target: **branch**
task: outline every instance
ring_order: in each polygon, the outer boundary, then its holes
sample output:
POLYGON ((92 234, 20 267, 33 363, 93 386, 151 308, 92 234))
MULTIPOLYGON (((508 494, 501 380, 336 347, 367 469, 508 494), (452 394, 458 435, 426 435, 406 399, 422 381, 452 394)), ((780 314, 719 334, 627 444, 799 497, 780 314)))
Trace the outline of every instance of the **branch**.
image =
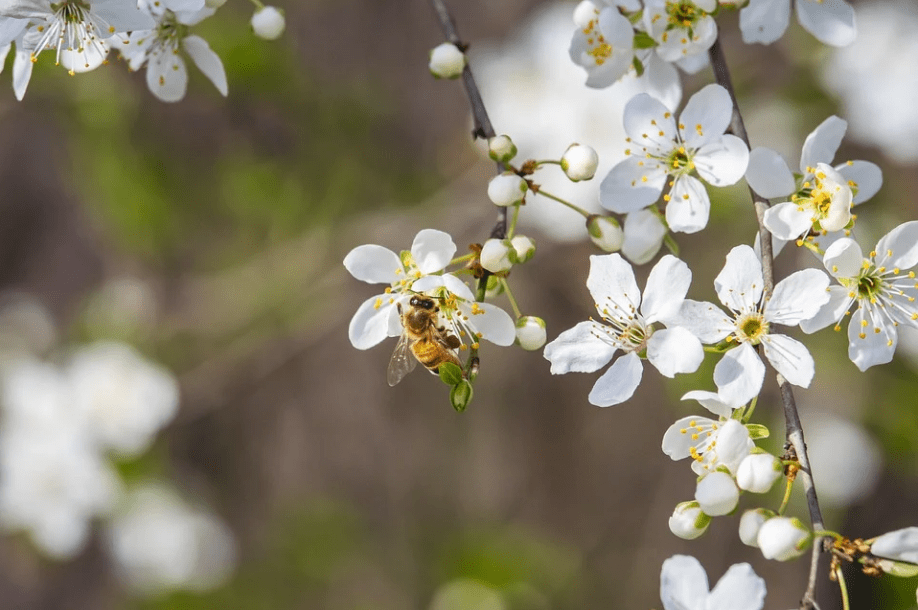
MULTIPOLYGON (((802 480, 812 525, 815 530, 825 529, 812 475, 803 432, 791 385, 782 375, 777 374, 777 382, 779 386, 784 407, 787 439, 800 464, 799 478, 802 480)), ((728 67, 718 38, 709 51, 709 55, 716 81, 727 90, 733 103, 733 114, 730 128, 733 134, 741 139, 751 148, 737 100, 728 67)), ((771 235, 763 224, 764 214, 769 206, 768 201, 759 195, 750 187, 751 194, 759 227, 759 238, 761 250, 765 299, 769 299, 774 288, 773 256, 771 235)), ((814 543, 808 585, 800 604, 800 610, 811 610, 818 607, 814 597, 819 554, 823 549, 823 539, 816 539, 814 543)))

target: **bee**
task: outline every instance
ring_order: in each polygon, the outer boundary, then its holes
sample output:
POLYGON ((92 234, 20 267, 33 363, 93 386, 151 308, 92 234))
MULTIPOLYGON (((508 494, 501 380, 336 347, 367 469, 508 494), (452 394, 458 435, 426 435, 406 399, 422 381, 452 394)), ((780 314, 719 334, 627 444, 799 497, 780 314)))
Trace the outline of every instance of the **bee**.
POLYGON ((454 351, 462 344, 459 338, 447 332, 443 326, 438 326, 438 314, 440 310, 434 299, 414 295, 409 301, 409 305, 404 312, 400 303, 397 309, 401 317, 403 331, 390 360, 387 371, 387 380, 390 386, 394 386, 420 362, 433 373, 437 373, 440 365, 447 362, 462 366, 454 351))

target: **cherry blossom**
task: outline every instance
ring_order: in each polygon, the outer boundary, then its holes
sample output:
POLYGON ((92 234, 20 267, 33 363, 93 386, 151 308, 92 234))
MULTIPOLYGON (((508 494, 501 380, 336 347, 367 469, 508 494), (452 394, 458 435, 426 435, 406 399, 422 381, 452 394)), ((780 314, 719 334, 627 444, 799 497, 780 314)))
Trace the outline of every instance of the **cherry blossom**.
POLYGON ((711 591, 709 588, 708 579, 704 569, 695 558, 683 555, 675 555, 664 561, 661 572, 660 594, 664 610, 759 610, 763 609, 766 592, 765 581, 754 573, 750 565, 746 563, 732 565, 711 591))
POLYGON ((657 54, 667 62, 676 62, 687 72, 694 73, 701 69, 707 62, 706 52, 714 43, 717 37, 717 24, 710 14, 718 8, 718 0, 682 0, 675 2, 664 0, 647 0, 643 15, 643 23, 648 34, 658 43, 655 49, 657 54))
POLYGON ((824 44, 840 47, 852 44, 857 34, 854 10, 845 0, 750 0, 747 6, 740 11, 740 27, 744 42, 749 43, 771 44, 782 37, 788 26, 792 1, 795 5, 798 20, 802 27, 824 44))
POLYGON ((634 32, 631 22, 619 10, 615 5, 607 5, 601 0, 596 3, 585 0, 575 8, 574 19, 576 27, 569 51, 572 60, 586 70, 588 75, 586 86, 596 88, 606 87, 617 81, 628 72, 631 67, 634 56, 633 42, 634 32))

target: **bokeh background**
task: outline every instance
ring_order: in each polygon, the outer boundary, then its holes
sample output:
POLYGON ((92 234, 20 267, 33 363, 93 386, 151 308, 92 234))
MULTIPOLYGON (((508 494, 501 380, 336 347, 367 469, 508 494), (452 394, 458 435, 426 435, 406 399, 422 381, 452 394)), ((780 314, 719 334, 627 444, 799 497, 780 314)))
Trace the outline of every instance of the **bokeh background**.
MULTIPOLYGON (((152 558, 138 572, 151 573, 218 538, 214 571, 202 580, 143 586, 111 551, 116 514, 97 515, 85 544, 68 559, 54 559, 21 530, 0 536, 0 607, 21 609, 456 609, 511 610, 659 608, 659 565, 674 552, 697 556, 714 582, 732 563, 748 561, 768 583, 767 609, 797 607, 809 562, 769 563, 737 539, 738 516, 717 518, 703 538, 688 543, 671 536, 666 523, 676 503, 693 497, 694 475, 659 451, 663 433, 674 420, 698 410, 678 399, 688 389, 709 389, 712 364, 673 383, 648 369, 636 397, 624 405, 600 410, 585 401, 595 375, 550 376, 542 354, 485 346, 473 403, 465 414, 454 413, 440 381, 419 371, 390 389, 384 377, 393 341, 362 353, 346 340, 349 317, 375 289, 351 278, 340 263, 350 248, 369 242, 406 250, 420 228, 445 229, 462 248, 487 237, 495 216, 484 190, 494 168, 470 141, 471 120, 460 83, 432 80, 426 69, 427 50, 443 40, 432 12, 424 0, 277 1, 287 15, 287 33, 276 43, 259 40, 249 32, 250 4, 233 0, 196 29, 224 60, 230 95, 223 99, 194 68, 186 100, 173 105, 158 102, 121 62, 72 78, 42 55, 24 102, 0 94, 0 281, 7 368, 26 357, 65 368, 79 350, 103 340, 125 342, 176 377, 179 410, 143 453, 106 456, 125 490, 156 483, 150 510, 162 518, 136 536, 152 558), (189 510, 205 516, 212 529, 190 548, 181 544, 194 533, 170 530, 189 510)), ((793 21, 784 39, 769 47, 742 45, 734 13, 720 19, 723 41, 753 144, 775 147, 795 168, 804 136, 833 113, 851 124, 836 161, 866 159, 882 165, 885 187, 859 210, 858 233, 866 247, 900 222, 918 217, 916 171, 918 160, 918 75, 912 66, 918 11, 912 3, 856 2, 860 31, 857 46, 836 52, 817 43, 793 21)), ((862 375, 847 358, 844 333, 825 332, 806 339, 817 361, 817 381, 798 396, 829 528, 864 538, 914 524, 918 513, 918 348, 862 375)), ((526 156, 557 158, 573 140, 596 146, 609 168, 622 147, 620 113, 628 94, 621 88, 587 92, 582 71, 567 58, 573 3, 467 0, 451 4, 497 130, 513 136, 526 156)), ((509 280, 524 313, 544 317, 551 338, 591 313, 584 283, 593 249, 576 215, 549 215, 535 202, 523 210, 523 229, 539 243, 536 259, 514 270, 509 280)), ((745 186, 715 192, 711 224, 703 234, 677 238, 695 277, 690 297, 705 299, 730 247, 751 240, 755 228, 745 186)), ((872 580, 849 571, 854 608, 914 608, 916 580, 872 580)), ((783 425, 774 386, 768 383, 755 416, 774 432, 766 447, 780 453, 783 425)), ((805 252, 788 251, 779 258, 779 273, 819 263, 805 252)), ((568 192, 582 206, 595 208, 596 180, 568 192)), ((840 607, 835 586, 821 578, 822 608, 840 607)), ((684 79, 685 98, 712 78, 704 72, 684 79)), ((799 496, 791 511, 806 518, 799 496)), ((780 490, 765 499, 777 507, 780 490)))

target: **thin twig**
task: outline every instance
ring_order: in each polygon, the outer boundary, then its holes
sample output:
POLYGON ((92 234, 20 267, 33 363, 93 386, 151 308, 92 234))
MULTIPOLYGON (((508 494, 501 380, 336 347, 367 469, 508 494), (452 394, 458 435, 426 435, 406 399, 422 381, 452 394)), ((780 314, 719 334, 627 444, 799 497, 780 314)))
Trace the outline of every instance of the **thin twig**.
MULTIPOLYGON (((800 464, 800 478, 803 484, 812 525, 815 531, 825 529, 812 475, 802 427, 792 389, 788 381, 782 375, 776 374, 777 382, 780 389, 785 415, 787 441, 793 449, 800 464)), ((709 55, 716 81, 727 90, 733 103, 733 114, 730 126, 732 133, 744 141, 749 148, 749 140, 739 108, 728 67, 718 38, 709 51, 709 55)), ((761 250, 765 299, 769 299, 774 288, 773 256, 771 236, 764 224, 764 214, 769 205, 767 200, 759 195, 750 187, 753 202, 759 227, 759 238, 761 250)), ((817 607, 814 596, 819 557, 825 539, 821 538, 814 541, 808 585, 800 604, 800 610, 811 610, 817 607)))

